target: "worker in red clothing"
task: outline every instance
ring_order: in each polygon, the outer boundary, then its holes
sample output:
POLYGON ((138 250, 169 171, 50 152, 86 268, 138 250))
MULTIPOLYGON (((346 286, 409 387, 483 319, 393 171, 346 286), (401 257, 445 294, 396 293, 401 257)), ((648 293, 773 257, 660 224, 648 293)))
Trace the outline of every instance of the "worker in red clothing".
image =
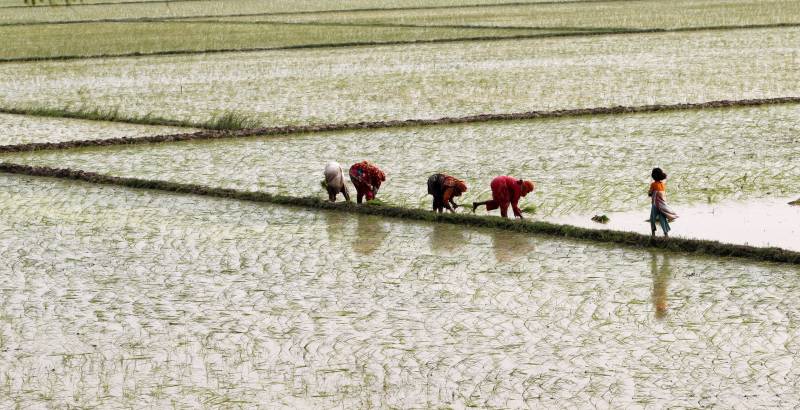
POLYGON ((491 181, 492 200, 480 202, 473 202, 473 213, 480 205, 486 205, 486 209, 489 211, 500 208, 502 217, 507 218, 507 211, 510 203, 516 218, 524 219, 518 205, 519 199, 534 191, 536 185, 531 181, 526 181, 508 176, 498 176, 491 181))
POLYGON ((382 182, 386 179, 384 172, 381 169, 367 161, 362 161, 351 166, 349 170, 350 179, 357 191, 357 203, 361 204, 364 196, 369 201, 374 199, 382 182))

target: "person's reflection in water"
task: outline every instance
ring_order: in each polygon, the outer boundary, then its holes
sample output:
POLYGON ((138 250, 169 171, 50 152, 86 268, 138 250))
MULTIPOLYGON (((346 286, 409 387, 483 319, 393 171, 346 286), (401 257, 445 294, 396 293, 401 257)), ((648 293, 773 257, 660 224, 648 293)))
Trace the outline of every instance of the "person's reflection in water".
POLYGON ((357 221, 356 234, 352 246, 354 252, 363 255, 371 255, 382 245, 389 233, 387 228, 385 228, 381 219, 373 216, 357 216, 357 221))
POLYGON ((531 238, 525 235, 499 230, 493 230, 491 234, 495 259, 499 262, 509 262, 526 257, 531 253, 535 251, 535 245, 531 238))
POLYGON ((672 273, 669 262, 669 257, 666 253, 662 255, 661 267, 658 266, 658 258, 656 252, 651 252, 651 274, 653 278, 653 284, 652 299, 655 310, 655 315, 656 319, 664 319, 668 313, 667 298, 667 288, 669 279, 672 273))
POLYGON ((432 224, 432 230, 430 238, 430 246, 433 253, 451 253, 462 247, 467 240, 464 234, 464 228, 458 226, 438 223, 432 224))
POLYGON ((328 235, 328 239, 331 244, 337 244, 344 240, 345 236, 345 227, 349 222, 352 223, 353 217, 341 212, 324 212, 326 223, 326 227, 328 235))

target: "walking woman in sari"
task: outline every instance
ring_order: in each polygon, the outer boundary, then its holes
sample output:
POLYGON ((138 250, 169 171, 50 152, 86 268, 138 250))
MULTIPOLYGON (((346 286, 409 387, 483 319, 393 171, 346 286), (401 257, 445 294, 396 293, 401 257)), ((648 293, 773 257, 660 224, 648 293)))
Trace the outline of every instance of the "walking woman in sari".
POLYGON ((463 181, 448 175, 438 173, 430 176, 427 182, 428 194, 433 196, 433 203, 432 207, 434 212, 443 213, 443 209, 446 208, 452 213, 460 206, 454 202, 454 197, 460 196, 467 191, 467 187, 463 181))
POLYGON ((668 223, 675 220, 678 216, 666 203, 665 183, 664 182, 667 178, 667 174, 660 168, 654 168, 650 174, 654 181, 651 184, 648 194, 651 198, 651 211, 650 216, 651 234, 655 237, 656 229, 656 223, 660 224, 665 237, 668 237, 671 229, 668 223))
POLYGON ((384 172, 375 165, 367 161, 362 161, 351 166, 349 170, 350 179, 356 189, 357 195, 357 203, 361 204, 364 197, 369 201, 374 199, 382 183, 386 178, 384 172))
POLYGON ((487 210, 490 211, 499 208, 502 217, 507 218, 507 211, 510 204, 515 216, 523 219, 522 213, 517 205, 520 198, 535 190, 535 186, 534 182, 514 178, 510 176, 498 176, 491 181, 492 200, 480 202, 473 202, 473 212, 480 206, 485 205, 487 210))

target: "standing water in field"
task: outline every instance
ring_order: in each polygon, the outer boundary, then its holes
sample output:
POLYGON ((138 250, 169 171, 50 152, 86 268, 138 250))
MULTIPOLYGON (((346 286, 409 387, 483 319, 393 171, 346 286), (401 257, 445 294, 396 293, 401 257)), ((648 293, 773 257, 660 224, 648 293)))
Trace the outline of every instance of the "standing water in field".
POLYGON ((125 189, 49 179, 0 175, 0 257, 10 263, 0 264, 0 315, 0 407, 204 407, 211 403, 252 407, 265 403, 294 408, 427 407, 431 402, 451 407, 580 407, 590 402, 602 407, 634 407, 643 402, 664 407, 781 407, 800 402, 800 369, 792 365, 800 346, 792 318, 800 315, 798 267, 696 257, 544 238, 486 229, 468 229, 193 196, 125 189))
MULTIPOLYGON (((800 252, 800 207, 788 205, 791 197, 748 200, 730 200, 712 204, 681 205, 681 218, 671 226, 673 230, 671 236, 689 238, 714 240, 722 242, 758 246, 773 246, 800 252)), ((544 218, 548 221, 584 227, 638 232, 644 234, 650 234, 648 214, 642 210, 608 213, 609 220, 607 224, 599 225, 590 220, 590 214, 577 214, 544 218)))

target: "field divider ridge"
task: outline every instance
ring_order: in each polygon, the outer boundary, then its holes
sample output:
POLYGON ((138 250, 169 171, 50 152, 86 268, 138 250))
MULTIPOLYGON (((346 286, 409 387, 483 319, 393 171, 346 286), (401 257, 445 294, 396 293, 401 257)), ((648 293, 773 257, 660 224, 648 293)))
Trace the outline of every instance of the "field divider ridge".
MULTIPOLYGON (((292 125, 232 130, 217 130, 209 129, 198 132, 129 137, 6 145, 0 145, 0 153, 23 152, 123 145, 162 143, 201 140, 226 139, 279 135, 303 134, 371 129, 382 129, 505 121, 576 117, 586 116, 668 112, 688 110, 716 109, 800 103, 800 97, 778 97, 774 98, 734 100, 719 100, 696 103, 662 104, 635 106, 617 106, 509 113, 482 114, 456 117, 444 117, 436 119, 414 119, 336 123, 312 125, 292 125)), ((148 123, 144 121, 126 121, 117 119, 111 121, 127 123, 155 125, 174 125, 182 122, 160 119, 154 123, 148 123)), ((10 110, 0 108, 0 113, 26 115, 24 110, 10 110)), ((62 116, 48 115, 46 110, 39 116, 69 118, 80 118, 76 116, 62 116)), ((196 123, 192 128, 204 128, 196 123)), ((37 111, 33 111, 32 115, 37 115, 37 111)))
POLYGON ((583 228, 570 225, 527 220, 521 221, 493 216, 482 216, 461 213, 451 214, 438 214, 431 211, 381 204, 375 205, 371 204, 357 205, 351 202, 332 203, 316 197, 297 197, 254 191, 246 191, 156 180, 121 177, 65 168, 38 167, 2 162, 0 166, 0 172, 40 177, 48 177, 138 189, 146 189, 176 193, 297 207, 318 210, 335 211, 356 214, 380 216, 389 218, 495 229, 546 236, 615 244, 636 248, 646 248, 700 255, 730 257, 789 264, 800 264, 800 252, 774 247, 758 247, 695 239, 654 237, 632 232, 583 228))

